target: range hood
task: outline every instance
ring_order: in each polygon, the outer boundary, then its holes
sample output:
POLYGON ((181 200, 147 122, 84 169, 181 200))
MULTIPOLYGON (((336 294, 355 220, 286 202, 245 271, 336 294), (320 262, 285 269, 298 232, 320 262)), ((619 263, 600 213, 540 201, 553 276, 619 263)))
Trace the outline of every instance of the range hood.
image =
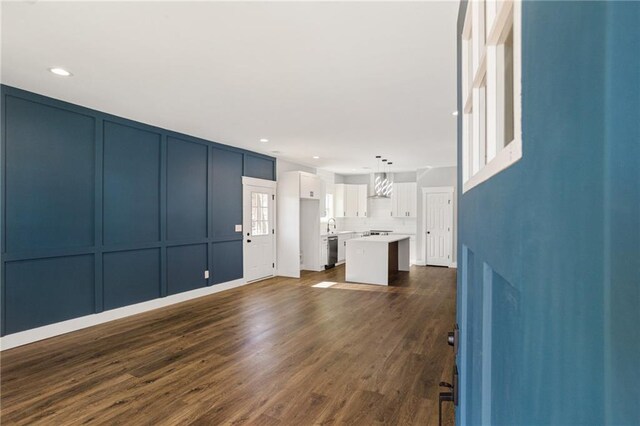
POLYGON ((392 193, 393 189, 393 177, 391 173, 382 172, 372 173, 372 182, 373 194, 367 198, 374 199, 387 199, 391 198, 392 193))

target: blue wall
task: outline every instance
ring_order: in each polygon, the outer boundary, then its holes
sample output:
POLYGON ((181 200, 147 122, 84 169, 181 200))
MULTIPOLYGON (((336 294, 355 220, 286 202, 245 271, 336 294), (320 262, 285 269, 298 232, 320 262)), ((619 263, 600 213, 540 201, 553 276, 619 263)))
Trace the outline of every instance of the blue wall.
POLYGON ((640 4, 613 2, 607 5, 607 52, 606 56, 607 72, 605 90, 606 124, 604 157, 605 189, 605 339, 606 420, 608 424, 640 425, 640 207, 640 4))
POLYGON ((2 85, 2 206, 2 335, 240 278, 242 274, 242 234, 235 232, 235 225, 242 223, 242 175, 275 180, 275 159, 258 154, 146 125, 2 85), (205 280, 202 273, 210 269, 210 278, 205 280))
MULTIPOLYGON (((463 345, 458 360, 464 387, 457 417, 459 424, 481 424, 483 407, 493 425, 605 424, 639 424, 640 347, 638 343, 640 262, 640 218, 639 87, 640 81, 638 32, 640 4, 631 2, 522 2, 522 71, 523 157, 519 162, 464 194, 459 194, 459 257, 460 261, 458 313, 463 345)), ((462 29, 462 12, 458 22, 458 34, 462 29)))

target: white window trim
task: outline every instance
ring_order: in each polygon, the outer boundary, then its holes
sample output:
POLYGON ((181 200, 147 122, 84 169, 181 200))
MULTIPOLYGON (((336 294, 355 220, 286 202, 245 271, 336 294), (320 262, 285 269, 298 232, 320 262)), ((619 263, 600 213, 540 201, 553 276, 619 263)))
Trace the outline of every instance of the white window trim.
MULTIPOLYGON (((467 92, 463 93, 464 105, 463 114, 470 115, 477 102, 473 93, 478 88, 482 86, 487 77, 487 68, 492 66, 487 64, 487 54, 492 55, 489 51, 501 43, 507 34, 507 30, 513 22, 514 96, 514 139, 498 152, 489 148, 490 161, 472 174, 474 160, 468 152, 473 152, 473 138, 469 140, 468 129, 464 127, 465 117, 463 117, 463 167, 470 169, 462 175, 468 177, 463 183, 463 193, 477 186, 518 161, 522 158, 522 144, 521 77, 521 0, 509 0, 501 3, 498 8, 490 23, 491 27, 481 52, 474 53, 473 58, 478 58, 473 65, 473 81, 470 87, 463 87, 467 92)), ((473 15, 473 11, 479 11, 480 1, 473 1, 467 9, 462 36, 463 40, 470 41, 469 46, 475 45, 472 38, 481 31, 473 31, 473 27, 482 26, 473 15)), ((487 133, 492 138, 497 138, 499 125, 497 121, 487 120, 487 133)), ((465 122, 474 121, 472 114, 465 122)), ((491 96, 490 103, 497 101, 491 96)), ((468 73, 463 64, 463 73, 468 73)), ((478 13, 483 20, 483 14, 478 13)))

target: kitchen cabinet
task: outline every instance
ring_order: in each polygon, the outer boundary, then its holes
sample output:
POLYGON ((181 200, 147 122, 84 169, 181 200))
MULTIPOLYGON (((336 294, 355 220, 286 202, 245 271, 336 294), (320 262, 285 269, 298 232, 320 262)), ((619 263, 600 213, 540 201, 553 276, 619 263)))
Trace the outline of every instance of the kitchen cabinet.
POLYGON ((300 172, 300 198, 307 199, 317 199, 319 200, 324 197, 324 191, 322 190, 323 182, 318 176, 308 173, 300 172))
POLYGON ((367 217, 368 213, 367 209, 368 197, 368 185, 364 184, 336 184, 335 187, 334 201, 335 205, 335 213, 336 217, 367 217))
POLYGON ((396 217, 416 217, 417 212, 417 185, 414 181, 407 183, 394 183, 392 195, 392 205, 391 216, 396 217))
POLYGON ((364 184, 365 185, 357 185, 358 189, 358 210, 356 213, 356 217, 367 217, 368 213, 368 185, 364 184))
POLYGON ((346 251, 346 241, 355 237, 357 235, 354 233, 342 233, 338 235, 338 263, 343 262, 345 261, 346 251))
POLYGON ((319 256, 319 264, 321 268, 327 265, 328 261, 329 246, 328 239, 328 235, 327 237, 326 235, 321 237, 319 256))
POLYGON ((300 171, 284 172, 278 179, 277 186, 277 224, 276 228, 277 232, 276 247, 278 263, 278 275, 282 276, 300 278, 300 270, 308 270, 319 271, 324 269, 321 253, 322 247, 319 231, 321 214, 324 210, 325 196, 325 190, 324 181, 315 175, 300 171))
POLYGON ((357 185, 345 185, 345 217, 358 217, 358 206, 359 202, 358 195, 359 197, 358 189, 357 185))

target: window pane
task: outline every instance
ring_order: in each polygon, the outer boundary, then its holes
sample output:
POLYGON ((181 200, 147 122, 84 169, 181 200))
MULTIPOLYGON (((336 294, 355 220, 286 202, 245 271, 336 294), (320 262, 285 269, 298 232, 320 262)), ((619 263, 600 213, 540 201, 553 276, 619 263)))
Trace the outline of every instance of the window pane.
POLYGON ((252 192, 251 227, 251 232, 253 236, 265 235, 269 233, 269 194, 267 193, 252 192))
POLYGON ((505 41, 504 48, 504 115, 504 135, 503 146, 505 146, 514 139, 514 73, 513 42, 513 29, 511 29, 505 41))
MULTIPOLYGON (((487 162, 488 145, 491 143, 488 138, 488 128, 489 122, 488 122, 490 114, 488 107, 487 87, 484 85, 479 92, 481 100, 482 115, 480 123, 482 127, 481 134, 481 149, 480 168, 484 167, 487 162)), ((484 83, 486 84, 486 79, 484 83)))

